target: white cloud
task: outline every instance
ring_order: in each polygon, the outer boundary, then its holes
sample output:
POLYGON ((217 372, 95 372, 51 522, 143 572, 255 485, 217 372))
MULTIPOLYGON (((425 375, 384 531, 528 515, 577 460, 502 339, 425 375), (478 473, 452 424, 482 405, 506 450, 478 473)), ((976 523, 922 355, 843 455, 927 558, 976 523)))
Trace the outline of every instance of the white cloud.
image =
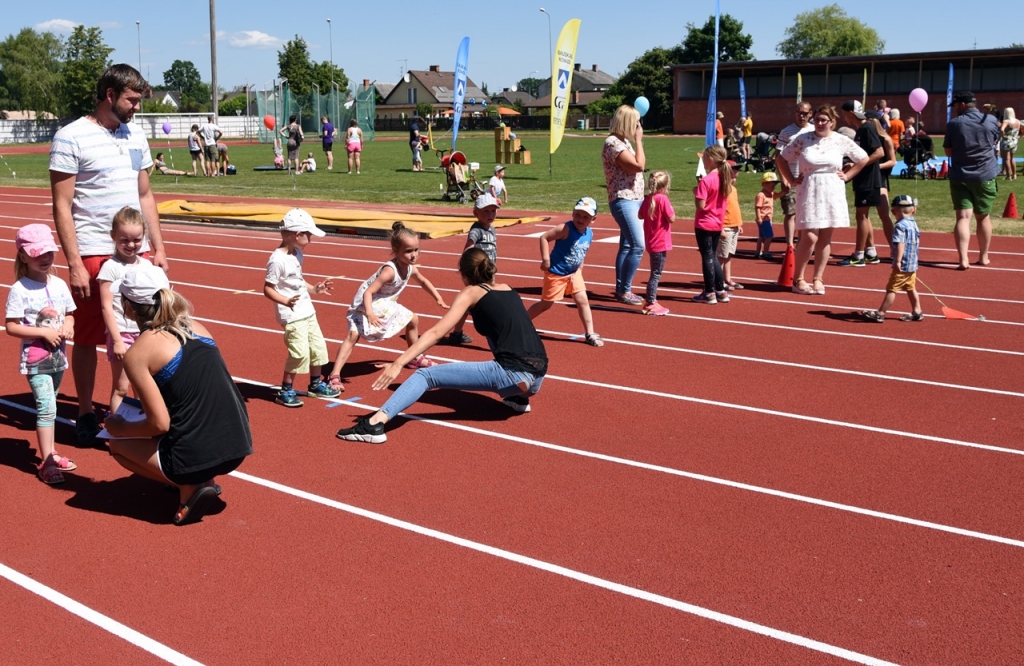
POLYGON ((65 19, 54 19, 33 26, 35 29, 41 32, 70 33, 81 23, 65 19))
POLYGON ((242 31, 232 34, 229 38, 228 42, 230 46, 237 48, 248 48, 265 49, 278 48, 283 45, 283 40, 259 31, 242 31))
POLYGON ((120 23, 115 21, 99 22, 96 26, 102 29, 120 29, 123 25, 120 23))

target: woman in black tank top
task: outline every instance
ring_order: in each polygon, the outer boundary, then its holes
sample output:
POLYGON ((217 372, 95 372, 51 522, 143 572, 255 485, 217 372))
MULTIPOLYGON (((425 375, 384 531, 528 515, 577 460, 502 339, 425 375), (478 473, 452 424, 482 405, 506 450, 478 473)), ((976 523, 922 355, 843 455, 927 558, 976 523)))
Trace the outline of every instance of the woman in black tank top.
POLYGON ((472 314, 475 327, 488 341, 495 360, 475 363, 447 363, 417 370, 376 413, 357 418, 355 426, 338 430, 337 438, 378 444, 385 442, 384 425, 419 399, 425 391, 432 389, 452 389, 496 392, 507 406, 519 414, 530 411, 529 398, 538 392, 547 370, 548 361, 544 347, 518 294, 507 285, 494 282, 495 266, 481 249, 471 248, 462 255, 459 269, 466 287, 460 292, 443 318, 393 363, 387 366, 373 384, 374 391, 384 389, 396 379, 404 365, 430 348, 456 325, 468 311, 472 314))

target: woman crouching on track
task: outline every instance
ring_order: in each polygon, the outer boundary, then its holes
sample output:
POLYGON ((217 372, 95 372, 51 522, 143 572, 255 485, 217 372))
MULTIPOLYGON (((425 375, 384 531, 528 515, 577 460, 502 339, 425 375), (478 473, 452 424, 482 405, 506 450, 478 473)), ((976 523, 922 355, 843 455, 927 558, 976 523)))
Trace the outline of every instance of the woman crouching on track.
POLYGON ((436 325, 427 331, 395 361, 386 367, 373 385, 374 390, 384 389, 392 383, 406 364, 429 349, 458 323, 467 311, 471 313, 476 329, 487 338, 495 360, 485 362, 447 363, 417 370, 391 397, 382 408, 371 415, 358 417, 355 426, 339 430, 337 438, 379 444, 385 442, 384 425, 415 402, 429 389, 450 389, 496 392, 508 407, 519 413, 530 411, 529 398, 540 390, 548 361, 544 347, 518 294, 508 286, 494 281, 495 265, 481 249, 471 248, 461 255, 459 270, 466 287, 457 295, 448 311, 436 325))
POLYGON ((115 438, 108 442, 115 460, 129 471, 159 482, 173 484, 180 492, 180 505, 172 520, 176 526, 199 520, 220 491, 213 478, 234 471, 253 450, 246 407, 209 332, 190 317, 190 303, 172 290, 162 269, 151 265, 141 265, 126 272, 120 287, 125 316, 138 322, 142 334, 124 357, 124 369, 142 404, 145 420, 128 421, 116 414, 105 418, 105 428, 115 438))

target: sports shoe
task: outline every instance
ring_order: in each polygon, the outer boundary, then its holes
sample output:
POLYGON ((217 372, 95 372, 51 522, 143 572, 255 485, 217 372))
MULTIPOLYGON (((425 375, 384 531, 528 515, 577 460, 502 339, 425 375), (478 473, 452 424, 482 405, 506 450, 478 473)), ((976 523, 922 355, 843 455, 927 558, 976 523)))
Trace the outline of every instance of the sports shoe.
POLYGON ((349 441, 356 441, 377 444, 386 443, 387 437, 384 433, 384 424, 370 424, 369 421, 372 415, 358 417, 354 426, 347 428, 340 429, 336 435, 337 438, 349 441))
POLYGON ((439 341, 442 344, 455 346, 469 344, 472 342, 472 338, 463 332, 461 331, 453 331, 439 341))
POLYGON ((279 390, 276 395, 275 402, 286 407, 293 408, 301 407, 304 405, 303 401, 299 399, 295 390, 293 389, 289 389, 285 390, 279 390))
POLYGON ((526 413, 531 410, 529 398, 524 396, 510 396, 502 400, 504 404, 517 413, 526 413))
POLYGON ((870 264, 877 264, 881 263, 881 258, 877 255, 865 255, 865 263, 870 264))
POLYGON ((693 297, 693 301, 698 303, 715 304, 718 302, 716 297, 714 293, 703 292, 698 295, 693 297))
POLYGON ((862 267, 866 265, 866 261, 864 257, 857 258, 852 255, 851 256, 843 260, 838 263, 839 266, 843 266, 862 267))
POLYGON ((333 398, 339 396, 342 392, 338 389, 332 388, 320 378, 316 383, 312 383, 308 386, 307 393, 310 397, 329 398, 333 398))
POLYGON ((640 305, 644 303, 643 299, 632 292, 628 292, 624 293, 617 293, 615 296, 615 300, 621 303, 632 305, 640 305))
POLYGON ((80 446, 89 446, 100 431, 97 416, 92 412, 77 416, 75 427, 76 439, 80 446))
POLYGON ((720 292, 716 292, 716 299, 718 303, 729 303, 730 299, 728 292, 724 290, 720 292))
POLYGON ((669 309, 656 302, 646 305, 641 312, 646 315, 657 316, 661 316, 666 315, 670 312, 669 309))

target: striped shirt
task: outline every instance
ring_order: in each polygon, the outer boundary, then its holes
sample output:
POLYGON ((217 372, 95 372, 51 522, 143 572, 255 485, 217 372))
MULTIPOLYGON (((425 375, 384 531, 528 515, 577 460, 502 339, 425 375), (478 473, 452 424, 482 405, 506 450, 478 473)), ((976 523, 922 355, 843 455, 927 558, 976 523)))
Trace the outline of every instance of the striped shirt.
MULTIPOLYGON (((83 117, 58 130, 54 138, 50 149, 49 171, 76 175, 72 212, 80 256, 113 255, 115 246, 110 234, 113 215, 124 206, 140 209, 139 186, 140 172, 149 168, 153 163, 148 142, 141 129, 123 123, 113 132, 83 117)), ((148 238, 139 252, 148 250, 148 238)))
POLYGON ((918 271, 918 255, 920 239, 919 229, 913 217, 905 217, 895 222, 892 239, 893 269, 902 272, 911 273, 918 271), (901 242, 905 245, 902 262, 896 266, 897 247, 901 242))

